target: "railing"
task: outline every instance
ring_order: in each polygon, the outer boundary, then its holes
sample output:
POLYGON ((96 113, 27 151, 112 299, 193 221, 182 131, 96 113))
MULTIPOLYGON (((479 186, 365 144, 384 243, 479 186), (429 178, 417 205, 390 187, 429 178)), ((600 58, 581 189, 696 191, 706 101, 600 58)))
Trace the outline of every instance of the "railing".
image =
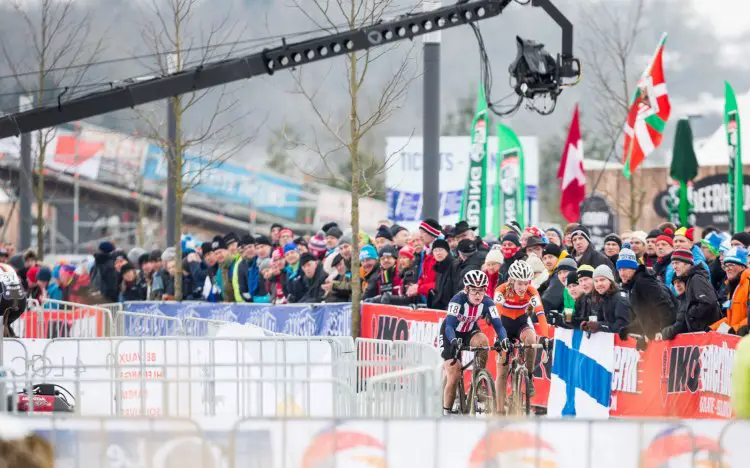
POLYGON ((417 417, 436 417, 441 414, 442 404, 442 391, 440 367, 423 366, 416 368, 377 375, 367 380, 364 398, 359 401, 361 405, 358 414, 367 417, 390 418, 417 417))
POLYGON ((23 421, 55 445, 57 466, 76 468, 115 466, 214 468, 270 467, 274 468, 376 466, 394 468, 495 467, 548 468, 645 468, 661 466, 692 468, 746 466, 750 451, 747 441, 750 430, 750 421, 729 421, 621 420, 595 421, 535 419, 531 420, 451 418, 373 420, 313 418, 301 419, 245 419, 238 421, 196 421, 167 418, 35 418, 23 421))
POLYGON ((28 301, 27 310, 12 326, 16 335, 21 338, 49 338, 72 337, 94 337, 111 336, 113 332, 113 315, 111 310, 104 307, 81 304, 50 299, 44 299, 41 304, 35 300, 28 301))

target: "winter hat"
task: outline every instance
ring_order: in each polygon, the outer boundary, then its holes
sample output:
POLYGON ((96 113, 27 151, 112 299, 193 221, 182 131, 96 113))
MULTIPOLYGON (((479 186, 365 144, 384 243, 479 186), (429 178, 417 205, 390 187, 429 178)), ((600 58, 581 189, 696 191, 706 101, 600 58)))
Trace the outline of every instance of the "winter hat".
POLYGON ((343 235, 339 238, 339 242, 338 244, 339 246, 346 245, 352 245, 353 241, 352 234, 348 233, 343 235))
POLYGON ((288 228, 284 228, 279 232, 279 236, 285 236, 285 235, 293 238, 294 236, 294 234, 292 230, 288 228))
POLYGON ((581 225, 576 225, 571 231, 571 240, 576 236, 583 236, 586 240, 586 241, 590 243, 591 242, 589 230, 585 226, 581 225))
POLYGON ((433 251, 437 248, 443 249, 447 251, 448 252, 450 252, 450 247, 447 241, 443 239, 437 239, 432 243, 431 250, 433 251))
POLYGON ((431 218, 427 218, 420 223, 419 229, 434 237, 439 237, 442 233, 442 227, 439 222, 431 218))
POLYGON ((501 242, 509 241, 520 247, 521 244, 520 241, 519 235, 514 232, 509 232, 509 233, 502 237, 501 242))
POLYGON ((263 245, 272 246, 272 244, 270 240, 267 236, 263 235, 259 235, 254 238, 256 246, 257 245, 263 245))
POLYGON ((545 230, 545 234, 549 232, 553 232, 557 234, 558 238, 562 240, 563 238, 563 236, 560 230, 554 227, 550 227, 545 230))
POLYGON ((35 278, 39 281, 50 281, 52 277, 52 273, 50 269, 45 266, 41 266, 43 267, 40 267, 37 273, 37 278, 35 278))
POLYGON ((205 255, 209 253, 213 250, 213 246, 212 248, 213 243, 211 242, 203 242, 201 245, 201 251, 203 255, 205 255))
POLYGON ((526 261, 532 269, 533 273, 540 273, 546 270, 542 261, 538 256, 532 254, 527 257, 526 261))
POLYGON ((724 263, 730 263, 739 265, 747 267, 748 257, 748 252, 745 248, 738 248, 736 247, 731 249, 724 254, 724 263))
POLYGON ((707 234, 705 238, 701 240, 701 245, 706 246, 714 255, 718 255, 720 252, 721 244, 725 238, 719 233, 714 231, 707 234))
POLYGON ((393 224, 390 229, 392 237, 393 236, 394 237, 399 233, 403 231, 409 232, 408 231, 408 229, 398 224, 393 224))
POLYGON ((638 240, 645 245, 647 240, 647 236, 646 232, 642 231, 634 231, 632 234, 632 239, 634 240, 638 240))
POLYGON ((71 264, 64 264, 66 265, 62 265, 60 269, 61 272, 65 272, 71 274, 73 274, 75 271, 75 266, 71 264))
POLYGON ((213 251, 226 249, 226 245, 222 236, 218 235, 212 239, 212 249, 213 251))
POLYGON ((746 232, 736 232, 731 238, 731 240, 735 240, 741 242, 745 247, 749 247, 750 245, 750 233, 746 232))
POLYGON ((536 246, 540 246, 545 247, 546 243, 540 236, 532 235, 527 238, 526 245, 527 249, 529 247, 536 246))
POLYGON ((578 267, 577 272, 579 278, 585 277, 592 278, 593 278, 594 268, 590 265, 582 265, 578 267))
POLYGON ((297 251, 298 245, 293 242, 288 242, 283 248, 283 253, 285 254, 291 251, 297 251))
POLYGON ((255 244, 255 240, 251 235, 247 234, 245 234, 239 239, 238 246, 239 248, 243 248, 247 246, 253 245, 255 244))
POLYGON ((326 251, 324 232, 320 231, 309 240, 308 247, 309 251, 317 257, 321 257, 326 251))
POLYGON ((227 248, 233 243, 238 243, 239 245, 239 239, 235 232, 230 232, 225 235, 223 239, 225 244, 227 248))
POLYGON ((671 261, 679 261, 690 264, 690 265, 694 265, 694 260, 692 252, 689 250, 682 249, 678 249, 673 251, 671 257, 671 261))
POLYGON ((139 268, 142 268, 143 264, 149 262, 149 255, 148 253, 144 253, 139 257, 137 261, 137 266, 138 264, 139 268))
POLYGON ((502 264, 505 261, 501 249, 493 248, 488 252, 484 262, 484 264, 495 262, 494 263, 502 264))
POLYGON ((383 225, 381 225, 380 227, 379 225, 377 232, 375 236, 375 239, 379 238, 383 238, 387 239, 391 241, 393 240, 393 237, 391 231, 387 226, 383 225))
POLYGON ((677 236, 681 236, 686 237, 690 242, 694 241, 694 228, 690 227, 692 228, 680 227, 682 228, 677 229, 674 235, 675 237, 677 236))
POLYGON ((258 264, 258 268, 261 273, 266 270, 272 267, 272 261, 270 258, 266 258, 261 260, 258 264))
POLYGON ((619 253, 618 258, 616 264, 616 269, 638 269, 638 264, 636 254, 631 249, 629 243, 625 243, 619 253))
POLYGON ((34 266, 27 271, 26 276, 27 282, 28 282, 30 286, 31 284, 36 282, 37 280, 37 276, 40 269, 40 267, 38 266, 34 266))
POLYGON ((133 264, 138 264, 138 261, 141 256, 145 253, 146 253, 145 249, 138 247, 134 247, 128 252, 127 257, 129 262, 133 264))
POLYGON ((405 257, 413 260, 415 257, 415 253, 414 249, 408 246, 405 246, 399 250, 399 257, 405 257))
POLYGON ((724 252, 723 263, 729 263, 736 264, 744 266, 748 266, 748 250, 742 247, 731 247, 724 252))
POLYGON ((341 254, 339 253, 335 253, 331 261, 331 266, 333 267, 337 267, 339 263, 343 262, 343 258, 341 254))
POLYGON ((458 243, 457 247, 457 251, 465 255, 465 256, 469 256, 474 255, 477 251, 477 246, 475 241, 467 239, 463 239, 458 243))
POLYGON ((660 242, 660 241, 668 243, 671 247, 673 244, 673 233, 671 229, 667 228, 656 238, 656 242, 660 242))
POLYGON ((723 239, 720 245, 720 250, 721 254, 726 252, 732 248, 729 236, 727 234, 727 237, 723 239))
POLYGON ((391 245, 387 245, 380 249, 379 254, 380 257, 389 256, 393 258, 396 258, 397 254, 396 249, 391 245))
POLYGON ((522 231, 520 225, 517 221, 513 220, 505 224, 503 228, 509 230, 519 236, 521 235, 522 231))
POLYGON ((169 261, 174 260, 176 257, 176 251, 174 247, 168 247, 168 248, 164 250, 161 256, 161 260, 165 263, 169 261))
POLYGON ((9 264, 15 269, 19 271, 24 269, 25 267, 24 261, 22 255, 18 254, 12 256, 9 260, 9 264))
POLYGON ((301 254, 299 263, 300 267, 302 267, 307 263, 311 262, 312 261, 316 261, 319 259, 315 255, 309 252, 301 254))
POLYGON ((108 241, 104 241, 99 244, 99 250, 103 253, 108 254, 114 251, 115 250, 115 246, 112 242, 108 241))
POLYGON ((333 227, 339 227, 337 222, 328 222, 321 227, 322 232, 326 232, 333 227))
POLYGON ((650 239, 655 239, 659 237, 662 233, 662 231, 658 229, 652 229, 648 234, 646 238, 647 240, 650 239))
POLYGON ((374 246, 368 244, 368 245, 363 246, 360 252, 359 259, 360 257, 360 262, 367 260, 377 260, 378 256, 376 250, 374 246))
POLYGON ((602 264, 594 269, 592 277, 595 278, 602 277, 607 279, 612 282, 615 281, 613 272, 611 268, 606 264, 602 264))
POLYGON ((568 275, 566 279, 566 286, 572 284, 578 284, 578 280, 579 276, 577 272, 575 271, 571 271, 568 275))
POLYGON ((130 271, 134 271, 136 270, 135 266, 131 263, 125 263, 121 268, 120 274, 123 275, 127 272, 130 271))
POLYGON ((605 236, 604 241, 604 245, 608 242, 616 242, 621 249, 623 246, 622 240, 616 233, 612 233, 605 236))
POLYGON ((271 257, 272 260, 278 260, 282 258, 283 258, 284 254, 283 249, 279 247, 272 250, 271 257))
POLYGON ((557 271, 569 271, 574 272, 577 270, 578 266, 576 262, 573 258, 567 257, 559 262, 557 266, 557 271))
POLYGON ((556 257, 560 256, 562 252, 562 248, 558 245, 550 242, 550 243, 546 244, 543 250, 543 256, 546 255, 551 255, 556 257))
POLYGON ((333 226, 326 231, 325 232, 326 237, 330 236, 339 239, 343 236, 343 233, 341 229, 337 226, 333 226))

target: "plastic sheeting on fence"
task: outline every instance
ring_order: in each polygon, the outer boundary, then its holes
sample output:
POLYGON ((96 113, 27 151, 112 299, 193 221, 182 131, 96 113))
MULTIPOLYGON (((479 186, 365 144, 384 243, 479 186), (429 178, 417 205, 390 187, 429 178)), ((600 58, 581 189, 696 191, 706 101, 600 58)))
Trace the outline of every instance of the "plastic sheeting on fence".
MULTIPOLYGON (((123 311, 135 313, 182 319, 197 319, 254 325, 269 331, 294 336, 351 336, 351 303, 297 304, 280 305, 262 304, 245 304, 190 302, 127 302, 123 304, 123 311)), ((128 336, 145 336, 143 328, 139 328, 138 323, 134 321, 132 327, 125 326, 124 330, 128 336)), ((169 326, 162 326, 149 329, 156 334, 150 336, 168 336, 169 326)), ((200 336, 190 332, 188 336, 200 336)))
POLYGON ((31 418, 29 422, 36 431, 56 445, 57 466, 80 468, 112 466, 239 468, 243 467, 292 468, 373 466, 395 468, 513 467, 518 468, 643 468, 666 467, 693 468, 746 466, 750 455, 750 421, 638 420, 612 421, 472 419, 467 418, 369 420, 345 419, 292 419, 227 421, 167 419, 31 418))

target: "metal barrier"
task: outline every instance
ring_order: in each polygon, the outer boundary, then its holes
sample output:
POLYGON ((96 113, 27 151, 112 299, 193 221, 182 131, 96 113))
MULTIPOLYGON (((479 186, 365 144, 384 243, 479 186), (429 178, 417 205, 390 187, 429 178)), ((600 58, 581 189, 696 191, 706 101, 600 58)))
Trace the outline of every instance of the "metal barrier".
POLYGON ((440 367, 423 366, 417 368, 377 375, 367 380, 364 398, 359 400, 360 404, 358 415, 365 417, 391 418, 414 417, 436 417, 441 414, 443 393, 440 367))
POLYGON ((13 323, 12 327, 17 336, 21 338, 49 338, 72 337, 100 337, 111 336, 113 332, 113 319, 111 311, 103 307, 81 304, 50 299, 44 299, 41 304, 36 301, 29 302, 29 308, 17 321, 13 323))
POLYGON ((355 343, 357 352, 356 359, 356 371, 357 391, 365 390, 367 382, 374 377, 385 374, 423 366, 434 368, 442 363, 438 350, 432 346, 422 343, 402 341, 396 341, 362 338, 356 338, 355 343))
POLYGON ((268 467, 281 468, 314 467, 386 466, 390 468, 499 467, 542 468, 631 468, 665 466, 691 468, 746 466, 750 451, 747 439, 750 434, 750 421, 603 420, 497 419, 450 418, 369 420, 316 418, 294 419, 269 419, 247 418, 235 423, 227 421, 198 421, 164 418, 54 418, 34 417, 23 421, 56 446, 56 466, 79 468, 122 466, 139 467, 222 468, 268 467))
POLYGON ((181 318, 161 316, 152 314, 120 311, 115 317, 114 337, 150 337, 173 336, 183 336, 184 327, 181 318))

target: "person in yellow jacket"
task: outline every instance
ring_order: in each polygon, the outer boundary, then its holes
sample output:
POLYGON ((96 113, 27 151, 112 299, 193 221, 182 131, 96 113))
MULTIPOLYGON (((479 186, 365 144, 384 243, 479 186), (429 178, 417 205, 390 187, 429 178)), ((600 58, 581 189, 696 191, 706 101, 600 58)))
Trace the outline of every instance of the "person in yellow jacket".
POLYGON ((730 304, 725 317, 711 325, 711 329, 715 331, 743 335, 747 333, 748 315, 748 306, 750 302, 750 271, 747 267, 748 253, 747 249, 734 247, 724 254, 724 269, 727 275, 728 286, 727 290, 730 304))

